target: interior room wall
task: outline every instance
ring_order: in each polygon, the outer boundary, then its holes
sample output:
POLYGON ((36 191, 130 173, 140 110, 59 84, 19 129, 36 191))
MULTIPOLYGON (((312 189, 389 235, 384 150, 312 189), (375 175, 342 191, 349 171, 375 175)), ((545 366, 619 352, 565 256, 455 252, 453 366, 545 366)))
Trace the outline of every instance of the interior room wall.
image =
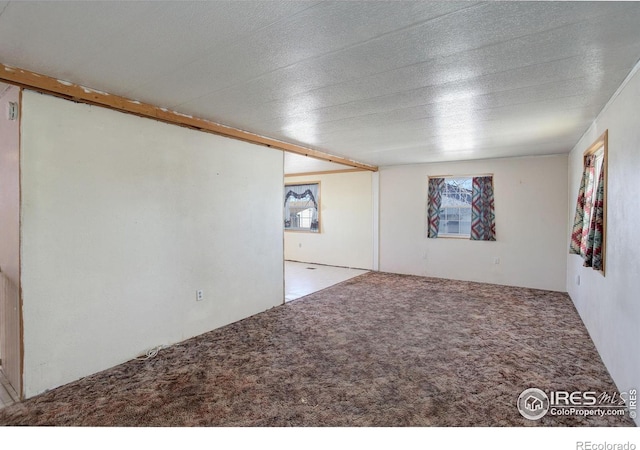
POLYGON ((20 120, 8 120, 8 103, 19 103, 19 88, 0 83, 0 231, 0 267, 5 276, 17 284, 19 276, 19 133, 20 120))
POLYGON ((282 202, 283 152, 97 107, 24 91, 21 162, 22 178, 22 266, 24 317, 24 384, 27 397, 129 360, 156 346, 172 344, 284 303, 282 202), (203 301, 196 301, 196 290, 203 290, 203 301))
POLYGON ((18 119, 10 120, 8 116, 9 103, 19 104, 20 88, 0 83, 0 273, 0 358, 2 358, 3 371, 17 392, 20 392, 21 373, 19 295, 20 278, 19 259, 19 247, 20 233, 19 224, 20 204, 19 149, 20 123, 18 119))
POLYGON ((364 269, 373 269, 373 205, 372 172, 366 171, 302 176, 285 177, 285 183, 299 183, 319 181, 321 185, 320 202, 320 233, 285 231, 285 259, 289 260, 364 269))
POLYGON ((380 271, 474 281, 561 291, 565 291, 565 277, 567 253, 565 232, 566 228, 567 155, 541 157, 515 158, 385 167, 380 169, 380 271), (493 242, 451 238, 427 239, 427 212, 428 176, 456 175, 465 176, 490 173, 494 175, 496 227, 497 240, 493 242))
POLYGON ((631 389, 640 389, 640 335, 637 330, 640 319, 640 304, 638 290, 638 275, 640 271, 640 236, 637 225, 640 221, 640 210, 636 192, 640 179, 640 128, 638 124, 638 105, 640 101, 640 76, 637 70, 627 81, 572 150, 569 157, 569 190, 568 213, 569 226, 565 231, 568 246, 570 228, 573 223, 578 192, 581 178, 583 152, 608 129, 608 178, 605 276, 589 268, 583 267, 583 260, 577 255, 569 255, 566 279, 567 289, 591 336, 604 362, 620 390, 627 392, 631 389))

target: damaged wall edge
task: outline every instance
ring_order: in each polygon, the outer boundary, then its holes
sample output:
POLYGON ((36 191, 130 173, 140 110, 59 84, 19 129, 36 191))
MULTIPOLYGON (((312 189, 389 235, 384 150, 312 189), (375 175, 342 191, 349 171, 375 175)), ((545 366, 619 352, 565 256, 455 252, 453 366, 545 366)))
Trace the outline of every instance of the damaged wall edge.
POLYGON ((289 152, 317 159, 341 164, 360 169, 376 172, 379 167, 362 163, 316 150, 263 136, 178 112, 101 91, 44 75, 0 63, 0 81, 77 102, 90 104, 105 107, 127 113, 222 136, 289 152))

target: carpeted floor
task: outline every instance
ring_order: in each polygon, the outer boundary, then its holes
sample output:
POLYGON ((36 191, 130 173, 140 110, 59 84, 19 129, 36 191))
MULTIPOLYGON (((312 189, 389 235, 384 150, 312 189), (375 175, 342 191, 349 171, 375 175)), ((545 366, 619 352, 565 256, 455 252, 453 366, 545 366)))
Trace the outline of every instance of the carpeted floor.
POLYGON ((559 417, 547 415, 537 422, 522 418, 516 407, 517 398, 525 388, 536 387, 547 390, 617 391, 568 296, 560 293, 466 282, 372 272, 166 349, 148 361, 134 360, 1 410, 0 425, 134 426, 539 426, 634 426, 629 417, 559 417))

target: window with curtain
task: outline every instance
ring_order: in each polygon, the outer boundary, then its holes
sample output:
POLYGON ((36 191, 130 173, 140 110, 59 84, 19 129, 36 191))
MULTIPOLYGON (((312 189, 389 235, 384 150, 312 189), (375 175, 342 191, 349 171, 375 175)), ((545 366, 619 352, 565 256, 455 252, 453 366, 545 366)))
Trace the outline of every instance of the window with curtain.
POLYGON ((580 256, 584 261, 583 265, 601 271, 604 275, 606 225, 606 184, 608 141, 608 132, 607 131, 583 154, 583 170, 577 200, 569 252, 580 256))
POLYGON ((284 229, 291 231, 299 231, 320 232, 319 212, 320 182, 317 183, 295 184, 286 184, 284 190, 284 229))
POLYGON ((478 240, 495 241, 495 221, 493 183, 493 176, 444 177, 430 177, 428 188, 428 238, 447 237, 458 237, 478 240))

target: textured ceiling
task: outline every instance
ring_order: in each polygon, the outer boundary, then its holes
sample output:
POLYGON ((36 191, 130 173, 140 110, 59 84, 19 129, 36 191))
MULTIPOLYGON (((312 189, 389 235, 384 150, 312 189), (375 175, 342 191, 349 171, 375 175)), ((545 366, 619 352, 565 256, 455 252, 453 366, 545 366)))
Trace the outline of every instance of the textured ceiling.
POLYGON ((568 152, 640 58, 640 2, 388 2, 219 1, 202 2, 0 2, 0 62, 264 135, 375 165, 385 165, 568 152))

